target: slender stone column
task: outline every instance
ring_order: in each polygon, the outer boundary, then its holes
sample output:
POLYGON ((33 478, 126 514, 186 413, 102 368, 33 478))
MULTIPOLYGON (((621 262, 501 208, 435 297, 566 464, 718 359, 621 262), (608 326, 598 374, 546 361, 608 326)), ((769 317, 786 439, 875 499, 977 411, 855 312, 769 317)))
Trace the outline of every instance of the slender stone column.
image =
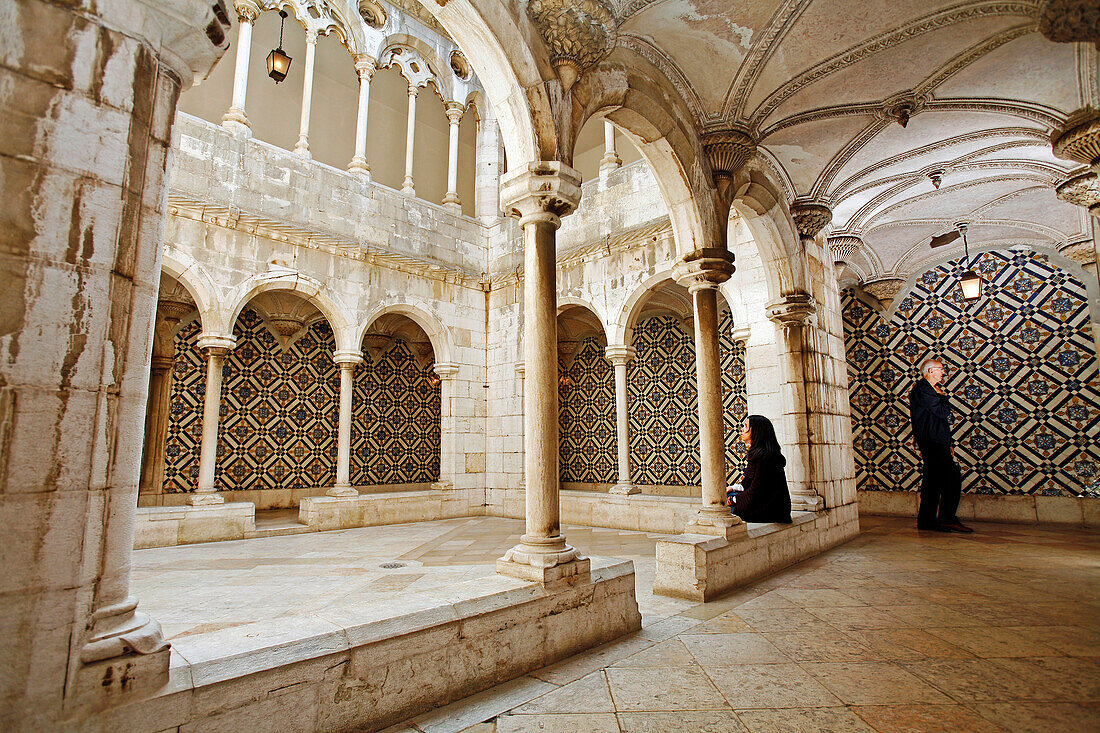
POLYGON ((194 310, 195 306, 189 299, 167 296, 162 292, 162 298, 158 301, 156 321, 154 326, 148 402, 146 415, 144 447, 139 494, 158 494, 163 490, 164 453, 168 427, 171 391, 173 379, 172 369, 175 352, 175 333, 182 317, 194 310))
POLYGON ((487 110, 478 110, 482 113, 479 119, 475 157, 475 214, 484 226, 491 226, 501 219, 500 190, 500 178, 503 172, 504 152, 497 119, 487 110))
POLYGON ((293 151, 298 155, 307 158, 311 157, 309 145, 309 128, 316 54, 317 34, 315 30, 308 30, 306 36, 306 49, 303 92, 301 107, 300 126, 300 134, 293 151))
POLYGON ((238 15, 239 28, 231 106, 222 118, 222 125, 233 132, 246 137, 251 136, 251 127, 245 111, 247 84, 253 25, 260 12, 258 3, 254 0, 236 0, 234 8, 238 15))
POLYGON ((410 84, 408 88, 408 108, 405 166, 405 176, 402 187, 401 192, 411 196, 415 196, 413 173, 414 142, 415 134, 416 101, 418 90, 417 86, 410 84))
POLYGON ((722 247, 698 250, 685 256, 675 271, 677 281, 687 286, 693 298, 700 443, 700 461, 702 485, 702 503, 693 522, 687 528, 687 533, 714 534, 728 538, 745 531, 741 520, 731 514, 726 504, 726 474, 720 362, 717 295, 719 285, 730 277, 734 270, 732 253, 722 247))
POLYGON ((339 366, 340 378, 337 447, 336 480, 334 486, 326 492, 328 496, 339 497, 358 497, 358 491, 350 484, 350 452, 353 409, 354 375, 355 368, 363 361, 361 353, 356 351, 339 351, 334 354, 334 362, 339 366))
POLYGON ((589 576, 589 562, 568 545, 560 531, 558 436, 558 398, 556 296, 556 232, 563 216, 573 211, 580 200, 580 174, 560 162, 535 162, 514 171, 502 181, 502 202, 509 215, 518 218, 523 231, 525 254, 524 283, 524 352, 525 374, 524 399, 526 529, 520 543, 497 562, 498 573, 544 583, 570 576, 589 576))
POLYGON ((628 495, 641 493, 641 489, 631 483, 629 456, 629 423, 627 381, 627 365, 636 355, 635 348, 624 345, 613 345, 606 348, 605 354, 614 367, 615 385, 618 467, 617 483, 608 491, 614 494, 628 495))
POLYGON ((216 458, 224 359, 234 345, 234 341, 231 337, 217 336, 204 336, 199 339, 198 346, 207 352, 207 368, 205 389, 198 484, 196 490, 189 498, 189 504, 197 506, 224 503, 224 498, 217 494, 214 483, 215 479, 216 458))
POLYGON ((604 119, 604 133, 605 151, 600 163, 599 171, 602 177, 606 177, 606 174, 621 167, 622 161, 616 150, 615 128, 611 121, 604 119))
POLYGON ((376 61, 367 54, 357 54, 355 58, 355 67, 359 81, 359 93, 355 142, 355 153, 348 166, 348 171, 362 176, 369 180, 371 171, 365 156, 369 106, 369 95, 370 85, 376 66, 376 61))
MULTIPOLYGON (((1057 186, 1056 193, 1060 199, 1083 208, 1090 213, 1091 239, 1073 242, 1059 249, 1059 253, 1082 265, 1085 271, 1100 284, 1100 267, 1097 262, 1100 257, 1100 176, 1090 171, 1069 178, 1057 186)), ((1100 321, 1093 320, 1093 332, 1095 353, 1100 356, 1100 321)), ((1094 308, 1100 305, 1095 299, 1090 298, 1090 305, 1094 308)))
POLYGON ((446 113, 449 125, 448 173, 447 184, 447 191, 443 200, 445 206, 456 213, 461 213, 461 201, 457 191, 457 175, 459 136, 459 125, 465 109, 461 104, 454 102, 448 102, 446 106, 446 113))
POLYGON ((440 476, 432 488, 447 489, 455 487, 457 474, 465 472, 457 445, 457 428, 454 410, 454 386, 455 378, 459 371, 459 365, 453 363, 437 362, 432 369, 440 380, 440 434, 441 438, 440 451, 440 476))

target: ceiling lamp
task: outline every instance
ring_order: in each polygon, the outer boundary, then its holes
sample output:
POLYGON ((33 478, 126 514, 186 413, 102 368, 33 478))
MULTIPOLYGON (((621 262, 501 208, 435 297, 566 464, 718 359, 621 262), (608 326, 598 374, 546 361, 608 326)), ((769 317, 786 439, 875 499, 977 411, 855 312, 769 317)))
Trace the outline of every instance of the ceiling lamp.
MULTIPOLYGON (((982 281, 980 277, 974 269, 970 268, 963 275, 960 281, 964 300, 969 301, 973 301, 981 297, 982 293, 982 281)), ((966 266, 970 267, 967 238, 966 234, 968 226, 967 222, 956 222, 956 228, 961 232, 964 242, 964 255, 966 266)))
POLYGON ((268 75, 278 84, 286 78, 292 58, 287 55, 282 48, 283 36, 283 26, 288 13, 284 10, 280 10, 280 31, 278 47, 270 52, 267 58, 268 75))

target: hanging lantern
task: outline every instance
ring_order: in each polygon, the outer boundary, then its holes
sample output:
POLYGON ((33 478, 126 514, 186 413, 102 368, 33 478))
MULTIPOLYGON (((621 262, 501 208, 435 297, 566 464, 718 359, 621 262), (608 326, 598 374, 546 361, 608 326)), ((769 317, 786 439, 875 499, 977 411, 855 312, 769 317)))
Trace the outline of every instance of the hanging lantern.
POLYGON ((277 48, 271 51, 267 58, 267 62, 268 74, 277 84, 284 80, 287 76, 292 59, 284 52, 282 47, 283 35, 283 26, 288 13, 284 10, 280 10, 280 28, 279 43, 277 48))
POLYGON ((956 226, 963 236, 964 244, 964 254, 966 265, 969 269, 965 272, 960 281, 964 300, 968 301, 972 301, 981 297, 982 293, 982 280, 975 270, 970 267, 968 244, 966 234, 968 227, 967 222, 957 222, 956 226))

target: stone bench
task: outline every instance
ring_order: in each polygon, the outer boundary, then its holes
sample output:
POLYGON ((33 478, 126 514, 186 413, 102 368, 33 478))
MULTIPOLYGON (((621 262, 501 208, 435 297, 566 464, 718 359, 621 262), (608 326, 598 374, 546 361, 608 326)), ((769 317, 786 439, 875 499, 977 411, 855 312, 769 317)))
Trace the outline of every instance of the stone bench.
POLYGON ((134 548, 139 549, 216 541, 242 539, 255 530, 255 505, 249 502, 235 502, 231 503, 192 506, 168 506, 140 507, 136 508, 134 548))

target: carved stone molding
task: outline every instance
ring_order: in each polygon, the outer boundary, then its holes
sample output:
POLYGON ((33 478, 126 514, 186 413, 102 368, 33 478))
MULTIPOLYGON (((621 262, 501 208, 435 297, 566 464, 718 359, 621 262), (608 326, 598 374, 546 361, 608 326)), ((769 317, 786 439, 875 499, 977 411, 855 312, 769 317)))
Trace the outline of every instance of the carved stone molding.
POLYGON ((255 0, 235 0, 233 7, 237 15, 240 22, 254 23, 260 12, 259 3, 255 0))
POLYGON ((581 73, 597 64, 610 53, 615 44, 616 36, 616 22, 611 7, 603 0, 528 0, 527 14, 550 50, 552 63, 565 90, 569 90, 581 73))
POLYGON ((1097 262, 1096 248, 1094 242, 1090 239, 1070 243, 1059 249, 1059 253, 1071 260, 1086 266, 1093 265, 1097 262))
POLYGON ((1056 191, 1059 198, 1069 203, 1086 208, 1094 216, 1100 217, 1100 177, 1090 172, 1071 177, 1057 186, 1056 191))
POLYGON ((878 301, 883 307, 883 309, 889 308, 893 301, 901 291, 905 284, 905 280, 900 278, 888 277, 863 283, 862 287, 863 291, 878 301))
POLYGON ((1051 144, 1054 154, 1060 158, 1087 164, 1094 167, 1100 166, 1100 111, 1085 108, 1074 113, 1052 136, 1051 144))
POLYGON ((823 203, 815 202, 805 202, 795 201, 790 208, 791 214, 800 237, 804 239, 813 239, 832 219, 832 210, 823 203))
POLYGON ((1039 17, 1039 31, 1049 40, 1062 43, 1085 42, 1096 44, 1100 49, 1100 5, 1094 0, 1045 0, 1042 4, 1039 17))
POLYGON ((850 261, 851 258, 863 245, 862 239, 858 236, 854 235, 839 235, 828 238, 828 245, 835 264, 838 264, 850 261))
POLYGON ((501 196, 502 206, 507 215, 519 219, 521 225, 531 218, 545 218, 560 226, 560 217, 571 213, 578 205, 581 195, 581 175, 575 170, 557 161, 542 161, 529 164, 505 175, 501 181, 501 196))
POLYGON ((729 279, 735 270, 733 254, 724 248, 702 248, 689 253, 674 267, 673 276, 677 282, 692 291, 702 288, 714 288, 729 279))
POLYGON ((928 100, 926 95, 920 95, 913 92, 904 92, 888 98, 884 100, 882 111, 886 118, 895 121, 904 128, 911 117, 924 109, 928 100))
POLYGON ((817 305, 815 300, 810 294, 802 292, 795 292, 777 299, 766 304, 766 315, 769 320, 783 327, 804 326, 817 313, 817 305))
POLYGON ((701 143, 706 153, 713 173, 716 177, 721 176, 731 178, 745 166, 754 155, 756 151, 756 141, 744 131, 730 129, 718 131, 708 132, 701 137, 701 143))

